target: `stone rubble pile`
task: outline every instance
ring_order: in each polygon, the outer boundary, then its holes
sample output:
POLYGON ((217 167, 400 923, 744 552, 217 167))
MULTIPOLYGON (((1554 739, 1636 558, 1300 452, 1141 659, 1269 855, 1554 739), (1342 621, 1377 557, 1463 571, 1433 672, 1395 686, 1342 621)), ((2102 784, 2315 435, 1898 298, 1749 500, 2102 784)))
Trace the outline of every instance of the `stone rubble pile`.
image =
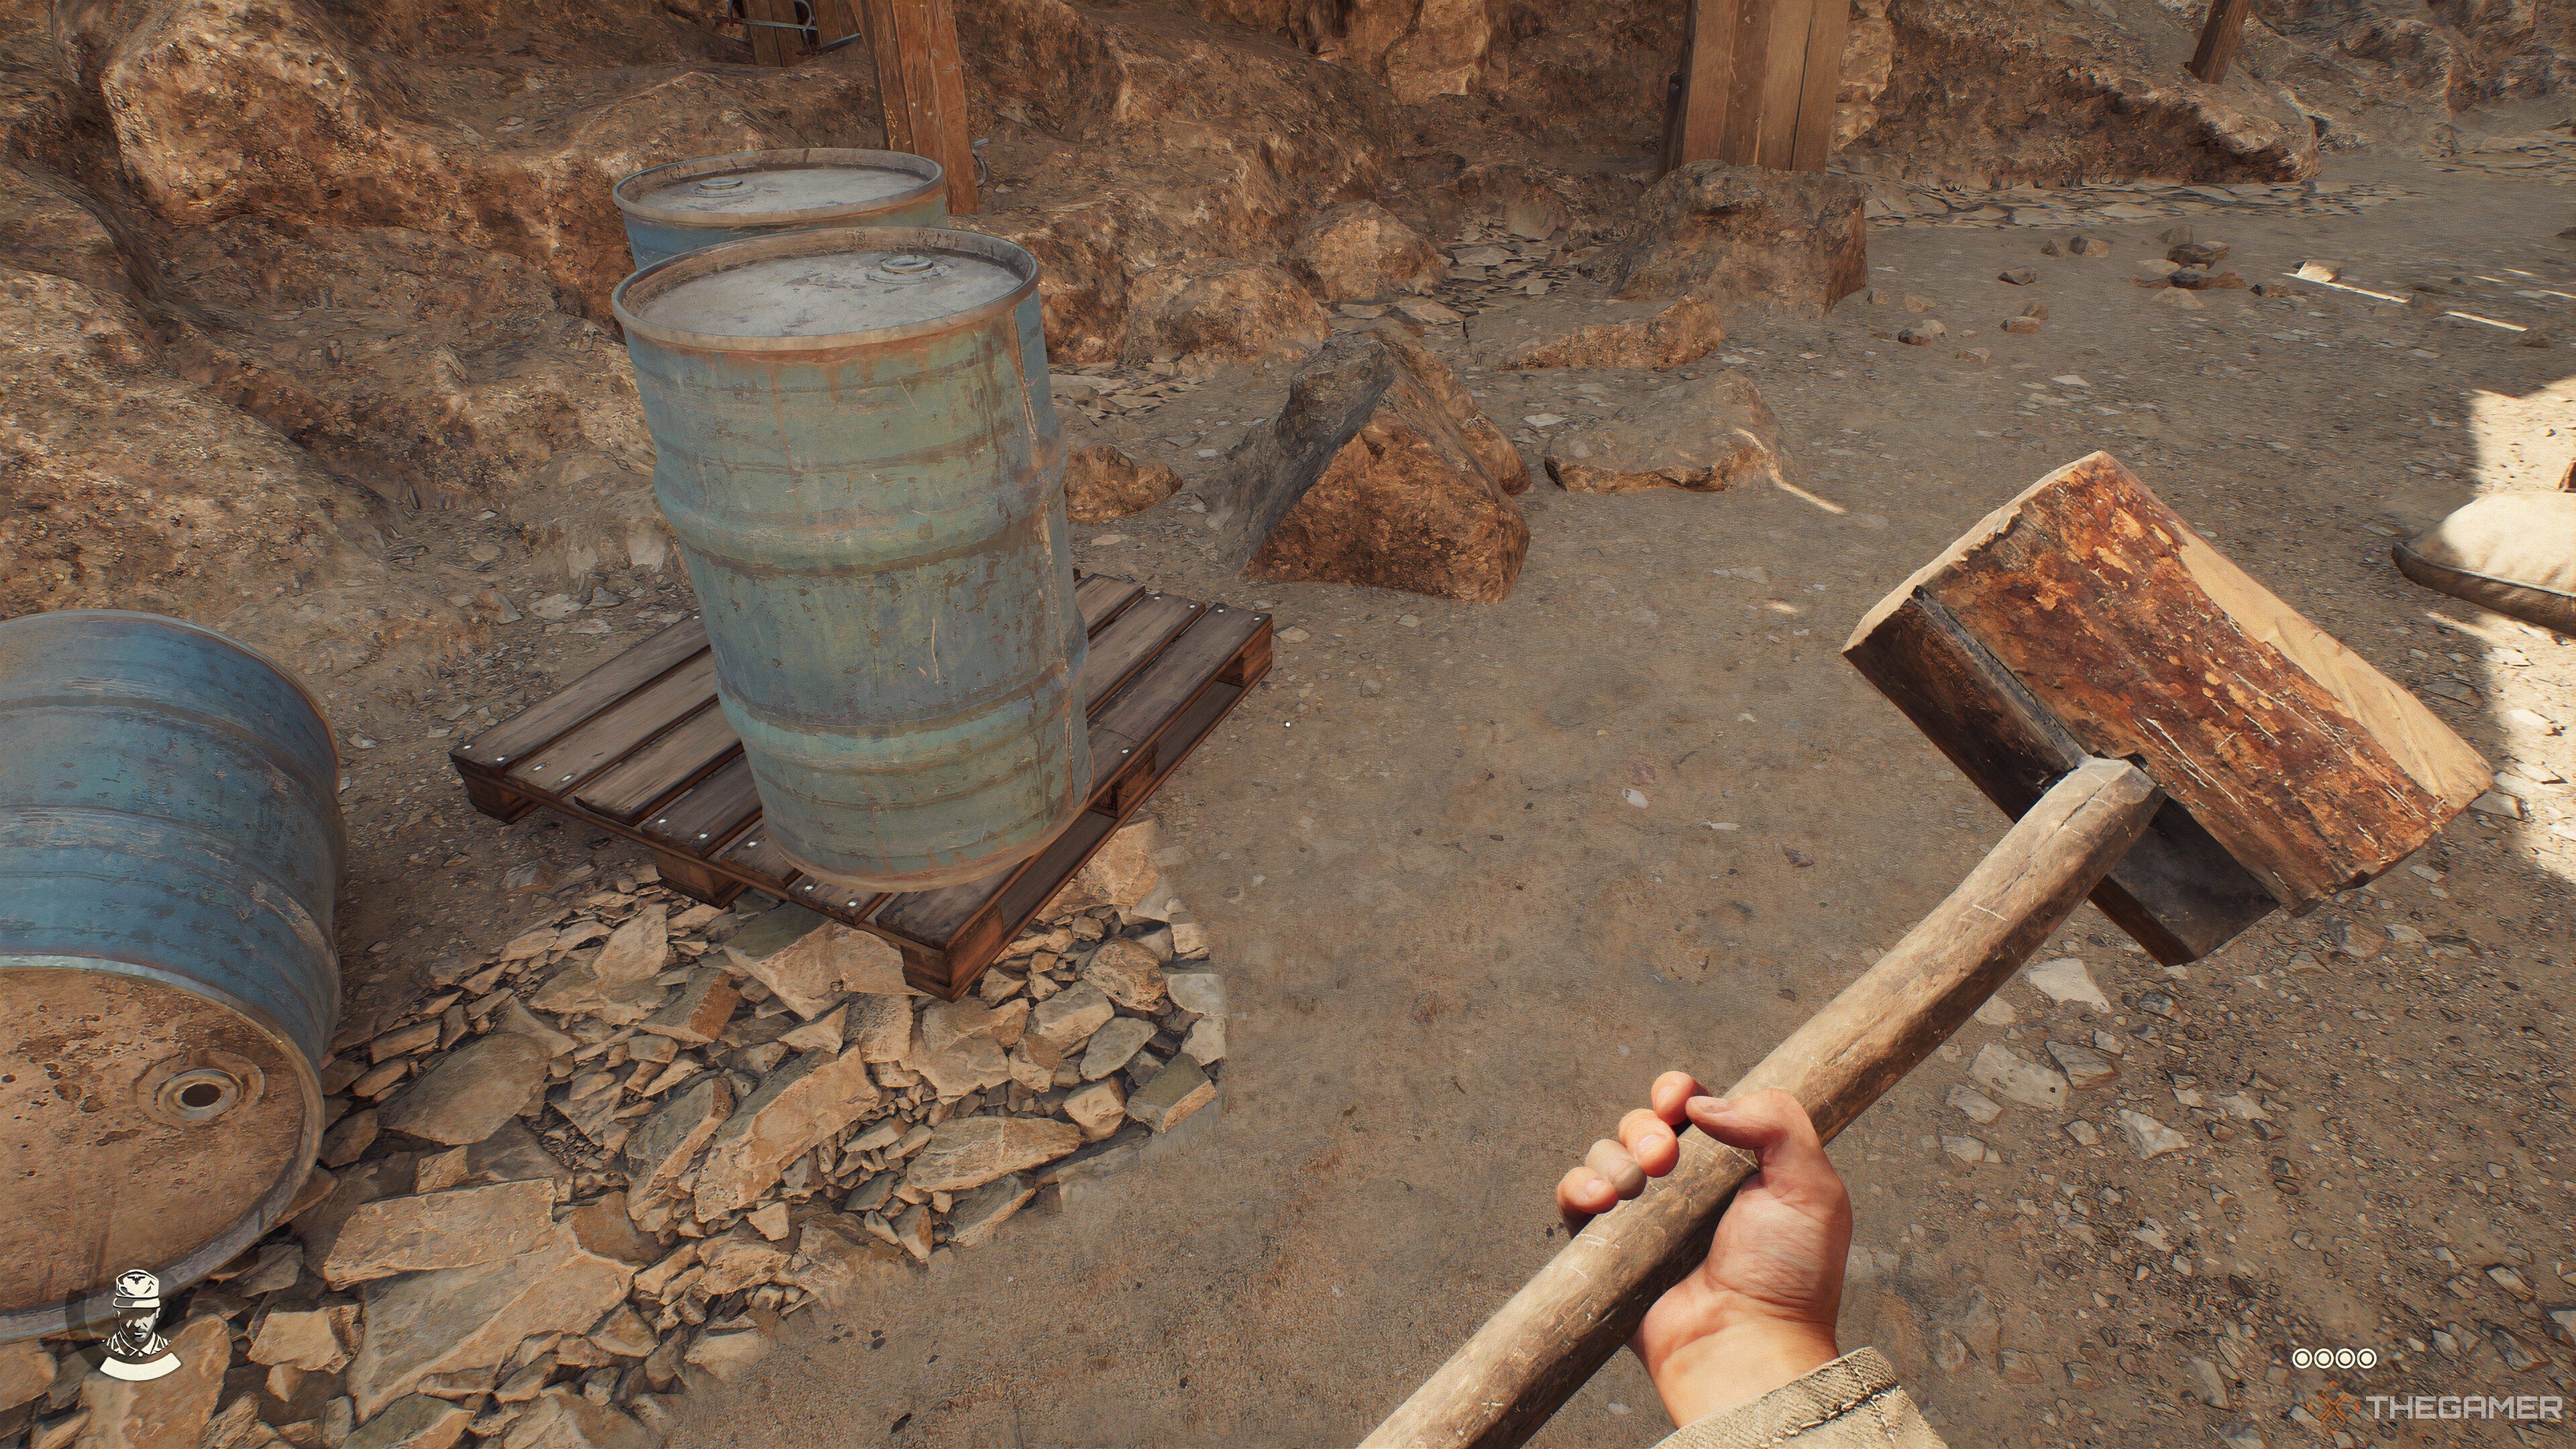
POLYGON ((140 1386, 99 1375, 95 1340, 0 1345, 0 1444, 67 1449, 445 1449, 468 1435, 506 1449, 651 1449, 671 1416, 664 1397, 707 1380, 730 1380, 761 1358, 783 1316, 987 1240, 1032 1200, 1053 1208, 1063 1183, 1112 1170, 1214 1100, 1228 1045, 1225 985, 1208 963, 1206 935, 1159 877, 1151 820, 1122 827, 960 1002, 912 992, 892 944, 798 907, 747 894, 729 910, 681 899, 657 883, 650 868, 573 887, 490 959, 463 963, 389 1030, 339 1047, 322 1072, 328 1107, 320 1162, 281 1227, 164 1311, 184 1368, 140 1386))

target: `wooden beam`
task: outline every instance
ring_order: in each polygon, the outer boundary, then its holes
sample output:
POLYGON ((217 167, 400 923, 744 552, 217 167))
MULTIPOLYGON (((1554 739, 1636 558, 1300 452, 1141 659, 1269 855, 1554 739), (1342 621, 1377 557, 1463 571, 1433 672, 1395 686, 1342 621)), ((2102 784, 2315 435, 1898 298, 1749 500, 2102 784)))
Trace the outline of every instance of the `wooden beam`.
POLYGON ((2252 0, 2212 0, 2195 52, 2188 68, 2199 80, 2214 85, 2222 81, 2238 48, 2244 22, 2251 9, 2252 0))
POLYGON ((928 157, 943 167, 951 214, 966 215, 978 211, 978 195, 959 48, 950 0, 860 0, 880 90, 888 148, 928 157))
POLYGON ((1849 0, 1815 0, 1808 21, 1799 95, 1792 129, 1790 167, 1803 171, 1822 171, 1831 155, 1836 104, 1842 81, 1841 61, 1848 34, 1849 0))
POLYGON ((1691 0, 1679 92, 1668 134, 1667 169, 1721 157, 1736 63, 1737 19, 1742 0, 1691 0))
POLYGON ((1769 169, 1786 170, 1792 167, 1800 96, 1804 90, 1808 45, 1813 13, 1817 8, 1844 5, 1848 0, 1769 0, 1770 17, 1756 95, 1759 108, 1752 163, 1769 169))

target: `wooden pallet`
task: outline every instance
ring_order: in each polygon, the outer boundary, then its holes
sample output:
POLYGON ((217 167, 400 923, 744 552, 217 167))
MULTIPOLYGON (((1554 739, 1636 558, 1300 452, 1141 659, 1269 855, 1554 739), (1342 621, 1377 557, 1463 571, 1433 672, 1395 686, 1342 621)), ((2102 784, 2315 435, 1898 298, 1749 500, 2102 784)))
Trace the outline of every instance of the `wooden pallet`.
POLYGON ((800 875, 761 828, 761 809, 739 741, 716 702, 712 655, 697 615, 665 628, 450 753, 473 806, 510 822, 543 805, 638 841, 649 849, 665 884, 703 902, 727 905, 746 888, 791 901, 889 940, 902 951, 907 981, 926 992, 956 1000, 1071 876, 1260 679, 1271 665, 1270 615, 1192 601, 1123 580, 1092 576, 1077 581, 1076 596, 1090 639, 1079 687, 1087 708, 1095 781, 1087 807, 1049 846, 1021 865, 980 881, 918 893, 857 896, 800 875))

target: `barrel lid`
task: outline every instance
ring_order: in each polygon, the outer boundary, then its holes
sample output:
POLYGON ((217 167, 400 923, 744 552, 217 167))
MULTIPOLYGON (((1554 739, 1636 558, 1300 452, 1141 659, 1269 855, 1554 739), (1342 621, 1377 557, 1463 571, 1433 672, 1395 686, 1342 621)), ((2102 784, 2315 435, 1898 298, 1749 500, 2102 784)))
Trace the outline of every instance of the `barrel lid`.
POLYGON ((1026 252, 1003 240, 974 233, 912 228, 851 228, 794 232, 719 245, 642 270, 619 287, 613 302, 622 322, 648 336, 682 340, 798 343, 853 338, 857 335, 931 329, 1009 301, 1035 284, 1036 264, 1026 252))
POLYGON ((618 183, 614 193, 620 208, 640 219, 672 225, 726 227, 858 220, 914 201, 943 187, 943 172, 934 160, 897 152, 841 148, 810 148, 741 152, 693 159, 639 171, 618 183))

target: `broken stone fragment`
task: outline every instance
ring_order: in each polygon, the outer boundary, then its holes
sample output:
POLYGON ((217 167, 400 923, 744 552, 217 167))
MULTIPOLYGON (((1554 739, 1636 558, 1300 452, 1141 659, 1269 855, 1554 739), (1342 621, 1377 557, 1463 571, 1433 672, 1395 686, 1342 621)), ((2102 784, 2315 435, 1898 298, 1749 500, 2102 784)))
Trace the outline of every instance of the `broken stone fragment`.
POLYGON ((727 973, 711 968, 701 968, 693 972, 682 988, 639 1025, 639 1031, 689 1045, 704 1046, 717 1040, 739 1004, 741 997, 727 973))
POLYGON ((2129 1137, 2140 1158, 2148 1159, 2185 1149, 2189 1146, 2189 1139, 2151 1116, 2129 1109, 2122 1109, 2116 1118, 2129 1137))
POLYGON ((2050 1041, 2047 1050, 2074 1089, 2081 1090, 2108 1082, 2117 1075, 2117 1066, 2111 1059, 2088 1047, 2050 1041))
POLYGON ((892 1240, 918 1261, 927 1262, 933 1247, 933 1226, 928 1209, 923 1205, 914 1205, 907 1208, 893 1220, 888 1229, 892 1240))
POLYGON ((1171 1003, 1200 1017, 1223 1016, 1226 1012, 1226 996, 1222 976, 1215 971, 1167 969, 1163 978, 1171 1003))
POLYGON ((700 1259, 706 1270, 698 1285, 706 1299, 712 1300, 740 1290, 776 1280, 788 1267, 790 1251, 739 1225, 731 1234, 701 1242, 700 1259))
POLYGON ((1199 1064, 1185 1056, 1174 1059, 1143 1087, 1127 1097, 1126 1114, 1156 1133, 1167 1132, 1216 1098, 1216 1087, 1199 1064))
POLYGON ((382 1412, 357 1427, 342 1449, 448 1449, 457 1442, 475 1415, 465 1404, 423 1394, 412 1394, 395 1401, 382 1412))
POLYGON ((1092 1035, 1081 1060, 1080 1070, 1084 1081, 1096 1081, 1122 1070, 1155 1033, 1154 1022, 1124 1016, 1111 1019, 1092 1035))
MULTIPOLYGON (((1138 816, 1114 831, 1044 907, 1044 913, 1054 917, 1110 905, 1127 909, 1140 903, 1159 881, 1159 871, 1153 859, 1159 837, 1157 823, 1151 816, 1138 816)), ((1071 944, 1070 933, 1051 933, 1036 949, 1060 953, 1071 944), (1053 940, 1054 934, 1064 934, 1065 940, 1053 940)))
MULTIPOLYGON (((320 1270, 334 1289, 400 1273, 462 1267, 523 1253, 552 1227, 553 1190, 549 1181, 519 1181, 448 1189, 419 1195, 384 1198, 360 1206, 345 1222, 320 1270)), ((310 1370, 323 1365, 297 1363, 310 1370)))
POLYGON ((1227 1055, 1226 1022, 1222 1015, 1204 1017, 1192 1025, 1181 1047, 1182 1053, 1205 1067, 1223 1059, 1227 1055))
POLYGON ((1084 1043, 1116 1014, 1108 998, 1096 987, 1086 982, 1067 988, 1033 1008, 1022 1043, 1036 1062, 1052 1068, 1084 1043))
POLYGON ((1082 1132, 1072 1124, 1045 1118, 978 1116, 951 1119, 938 1126, 906 1172, 906 1186, 921 1192, 956 1192, 981 1186, 1008 1173, 1024 1171, 1071 1153, 1083 1143, 1082 1132))
POLYGON ((1561 368, 1674 368, 1696 360, 1716 349, 1726 338, 1718 310, 1710 298, 1688 294, 1669 301, 1546 302, 1481 312, 1468 320, 1468 337, 1478 363, 1506 370, 1561 368))
POLYGON ((2076 1002, 2106 1013, 2112 1010, 2108 998, 2092 978, 2084 962, 2080 958, 2066 957, 2043 962, 2028 968, 2024 975, 2029 984, 2057 1003, 2076 1002))
POLYGON ((1109 940, 1099 947, 1083 967, 1082 979, 1118 1005, 1136 1011, 1158 1015, 1169 1002, 1161 966, 1151 952, 1137 942, 1122 937, 1109 940))
POLYGON ((2062 1111, 2068 1089, 2067 1079, 2056 1071, 2033 1062, 2001 1043, 1990 1043, 1981 1049, 1971 1065, 1971 1078, 2006 1099, 2044 1111, 2062 1111))
POLYGON ((209 1314, 190 1319, 170 1336, 169 1349, 178 1358, 178 1367, 161 1378, 136 1383, 93 1372, 79 1380, 79 1400, 87 1418, 78 1431, 78 1449, 196 1449, 214 1412, 231 1358, 231 1334, 224 1319, 209 1314))
POLYGON ((863 1116, 879 1101, 879 1093, 858 1053, 846 1051, 834 1057, 810 1052, 772 1071, 711 1138, 694 1184, 696 1214, 703 1222, 751 1205, 774 1185, 788 1164, 863 1116))
POLYGON ((1690 295, 1727 298, 1738 307, 1820 316, 1867 282, 1864 192, 1847 178, 1820 173, 1779 171, 1702 161, 1674 169, 1653 185, 1638 202, 1635 222, 1612 265, 1614 295, 1625 300, 1690 295))
POLYGON ((999 1226, 1033 1198, 1038 1188, 1023 1176, 1013 1172, 957 1197, 948 1214, 951 1246, 969 1249, 989 1241, 999 1226))
POLYGON ((767 1335, 755 1329, 704 1332, 692 1343, 682 1357, 686 1365, 721 1382, 730 1382, 746 1372, 766 1354, 770 1345, 767 1335))
POLYGON ((1443 260, 1426 238, 1382 207, 1367 201, 1332 207, 1307 225, 1291 247, 1290 267, 1328 301, 1337 302, 1383 298, 1400 293, 1428 293, 1440 278, 1443 260))
POLYGON ((669 991, 650 976, 612 981, 597 974, 598 956, 587 959, 575 958, 562 965, 527 1001, 536 1009, 560 1015, 587 1015, 615 1025, 631 1025, 650 1017, 659 1007, 669 991))
POLYGON ((344 1167, 361 1157, 379 1133, 381 1122, 377 1111, 370 1109, 351 1113, 343 1117, 325 1133, 317 1155, 323 1166, 334 1168, 344 1167))
POLYGON ((1561 431, 1552 439, 1545 463, 1551 478, 1568 491, 1615 493, 1664 487, 1713 492, 1750 483, 1785 480, 1780 427, 1753 384, 1735 371, 1722 371, 1658 388, 1634 415, 1561 431))
POLYGON ((1946 1102, 1980 1125, 1991 1123, 1999 1117, 2002 1108, 1983 1094, 1963 1085, 1954 1085, 1947 1095, 1946 1102))
POLYGON ((648 978, 664 970, 669 958, 667 907, 659 904, 646 906, 612 932, 592 966, 593 975, 602 983, 621 984, 648 978))
POLYGON ((1115 1078, 1094 1081, 1068 1095, 1063 1104, 1064 1113, 1081 1131, 1086 1142, 1097 1142, 1113 1134, 1125 1119, 1125 1098, 1115 1078))
POLYGON ((792 904, 782 904, 748 922, 726 939, 722 946, 732 964, 764 985, 803 1019, 810 1020, 826 1012, 849 991, 900 996, 910 991, 903 981, 901 955, 891 943, 792 904))
POLYGON ((571 1386, 557 1386, 544 1390, 510 1426, 500 1441, 501 1449, 658 1449, 663 1437, 612 1405, 595 1403, 571 1386))
POLYGON ((790 1030, 777 1039, 779 1044, 795 1051, 818 1051, 835 1054, 843 1047, 848 1009, 845 1003, 823 1016, 790 1030))
POLYGON ((1444 365, 1393 322, 1381 321, 1334 338, 1291 379, 1287 402, 1268 428, 1254 428, 1231 450, 1221 477, 1206 483, 1211 525, 1227 539, 1227 553, 1250 577, 1382 587, 1482 603, 1508 597, 1528 549, 1528 524, 1510 495, 1526 488, 1527 468, 1444 365))
POLYGON ((282 1366, 310 1372, 337 1372, 350 1360, 348 1334, 354 1323, 355 1311, 337 1312, 327 1309, 271 1311, 263 1319, 246 1353, 250 1361, 271 1366, 282 1366))
POLYGON ((365 1337, 348 1369, 347 1384, 362 1422, 411 1390, 427 1375, 500 1365, 523 1340, 535 1334, 584 1332, 626 1296, 633 1274, 631 1267, 583 1249, 570 1225, 559 1224, 525 1253, 476 1265, 377 1280, 364 1286, 365 1337))
POLYGON ((844 1030, 846 1051, 854 1051, 871 1064, 899 1064, 909 1058, 915 1033, 913 1004, 905 997, 890 995, 861 995, 851 1002, 844 1030))

